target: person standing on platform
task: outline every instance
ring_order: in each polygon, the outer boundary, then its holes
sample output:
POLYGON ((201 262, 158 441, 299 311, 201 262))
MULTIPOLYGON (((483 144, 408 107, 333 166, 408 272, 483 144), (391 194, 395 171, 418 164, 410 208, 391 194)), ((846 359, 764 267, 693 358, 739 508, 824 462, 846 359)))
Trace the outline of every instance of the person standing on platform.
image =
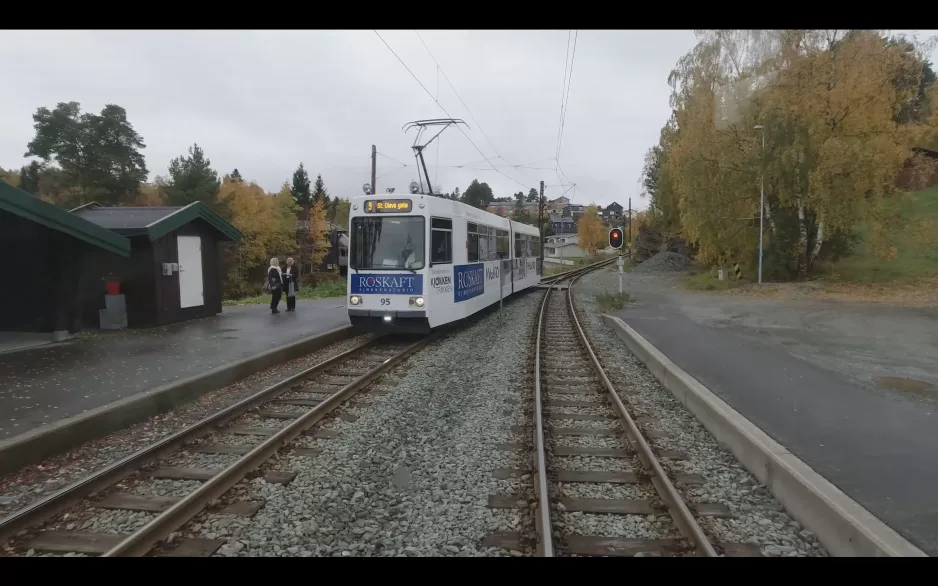
POLYGON ((286 263, 286 267, 283 273, 283 288, 286 295, 287 312, 295 312, 296 302, 296 297, 299 287, 299 281, 298 268, 296 267, 292 258, 287 258, 286 263))
POLYGON ((270 265, 267 275, 267 290, 271 293, 272 297, 270 306, 272 314, 276 314, 280 313, 277 307, 280 301, 283 289, 283 275, 277 258, 271 258, 270 265))

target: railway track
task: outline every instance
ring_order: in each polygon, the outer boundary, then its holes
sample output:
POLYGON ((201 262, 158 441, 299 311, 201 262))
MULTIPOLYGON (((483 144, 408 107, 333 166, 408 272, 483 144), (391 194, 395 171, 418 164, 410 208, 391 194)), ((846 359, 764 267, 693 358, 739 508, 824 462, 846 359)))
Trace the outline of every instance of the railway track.
MULTIPOLYGON (((1 555, 22 555, 28 552, 71 555, 80 554, 106 557, 160 555, 209 556, 223 543, 207 539, 171 540, 173 533, 203 511, 217 506, 217 500, 242 480, 258 473, 269 483, 288 484, 296 473, 257 470, 283 450, 298 456, 316 456, 320 450, 302 446, 304 438, 330 438, 338 432, 318 428, 324 417, 332 414, 352 422, 357 416, 339 411, 347 401, 439 335, 433 334, 421 337, 376 338, 273 385, 205 419, 139 451, 51 495, 0 520, 0 543, 11 540, 1 555), (120 533, 94 531, 96 515, 131 511, 130 529, 120 533), (194 457, 214 459, 216 467, 186 466, 194 457), (175 485, 168 491, 165 482, 175 485)), ((234 502, 224 510, 228 514, 252 516, 264 503, 258 502, 234 502)))
POLYGON ((542 303, 537 328, 533 413, 535 514, 537 540, 536 551, 539 556, 704 556, 733 555, 737 544, 712 544, 696 520, 702 515, 725 516, 730 512, 722 503, 686 503, 674 483, 692 486, 704 480, 691 474, 670 478, 658 459, 683 459, 685 454, 653 450, 646 438, 661 434, 652 428, 654 423, 629 413, 593 350, 574 310, 572 286, 580 276, 602 265, 597 265, 551 282, 542 303))

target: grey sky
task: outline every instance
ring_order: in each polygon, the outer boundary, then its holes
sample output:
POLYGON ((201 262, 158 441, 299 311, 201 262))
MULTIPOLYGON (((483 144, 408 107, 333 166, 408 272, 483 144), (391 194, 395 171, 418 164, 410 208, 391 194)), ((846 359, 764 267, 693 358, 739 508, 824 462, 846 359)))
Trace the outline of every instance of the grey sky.
MULTIPOLYGON (((132 124, 143 137, 150 178, 165 173, 170 160, 198 141, 221 174, 237 167, 244 176, 275 192, 302 160, 312 176, 320 172, 331 195, 361 195, 361 185, 370 179, 370 145, 389 157, 413 165, 413 134, 400 130, 407 121, 446 116, 372 31, 58 31, 3 31, 0 48, 8 91, 0 94, 0 167, 18 169, 33 133, 31 116, 39 106, 53 107, 60 101, 79 101, 85 111, 97 112, 108 102, 125 107, 132 124)), ((553 168, 557 140, 568 31, 423 31, 419 33, 470 110, 472 117, 447 83, 432 60, 413 29, 378 32, 453 117, 466 119, 468 136, 510 179, 493 171, 451 168, 469 163, 481 169, 489 166, 460 131, 450 127, 426 154, 431 179, 444 190, 465 189, 474 177, 489 183, 498 197, 534 187, 543 179, 552 198, 564 192, 554 170, 511 169, 506 164, 553 168)), ((578 37, 560 158, 566 180, 576 183, 574 202, 607 204, 613 200, 641 209, 638 180, 645 150, 655 142, 669 114, 667 75, 677 60, 696 43, 692 31, 580 31, 578 37)), ((378 192, 394 186, 400 194, 417 175, 416 169, 378 156, 378 192)), ((917 31, 920 39, 938 31, 917 31)))

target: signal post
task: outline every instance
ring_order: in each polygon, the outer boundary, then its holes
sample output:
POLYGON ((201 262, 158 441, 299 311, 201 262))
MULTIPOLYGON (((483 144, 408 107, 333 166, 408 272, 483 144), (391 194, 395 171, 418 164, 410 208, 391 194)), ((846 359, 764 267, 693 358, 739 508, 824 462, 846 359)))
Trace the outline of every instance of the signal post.
POLYGON ((612 228, 609 232, 609 246, 619 251, 617 262, 619 277, 619 294, 623 294, 623 269, 624 263, 621 251, 623 243, 624 235, 621 228, 612 228))

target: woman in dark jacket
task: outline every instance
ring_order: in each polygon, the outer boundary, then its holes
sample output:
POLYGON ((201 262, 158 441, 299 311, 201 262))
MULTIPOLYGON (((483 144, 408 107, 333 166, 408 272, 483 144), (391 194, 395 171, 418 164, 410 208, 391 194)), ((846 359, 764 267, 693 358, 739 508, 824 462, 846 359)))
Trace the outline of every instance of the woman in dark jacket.
POLYGON ((271 258, 270 265, 267 275, 267 282, 269 290, 272 294, 272 298, 270 307, 273 314, 279 313, 277 307, 281 298, 283 285, 283 278, 278 258, 271 258))
POLYGON ((286 258, 286 267, 283 272, 283 290, 286 295, 287 309, 288 312, 295 312, 296 300, 296 294, 298 293, 299 283, 298 269, 294 264, 293 258, 286 258))

